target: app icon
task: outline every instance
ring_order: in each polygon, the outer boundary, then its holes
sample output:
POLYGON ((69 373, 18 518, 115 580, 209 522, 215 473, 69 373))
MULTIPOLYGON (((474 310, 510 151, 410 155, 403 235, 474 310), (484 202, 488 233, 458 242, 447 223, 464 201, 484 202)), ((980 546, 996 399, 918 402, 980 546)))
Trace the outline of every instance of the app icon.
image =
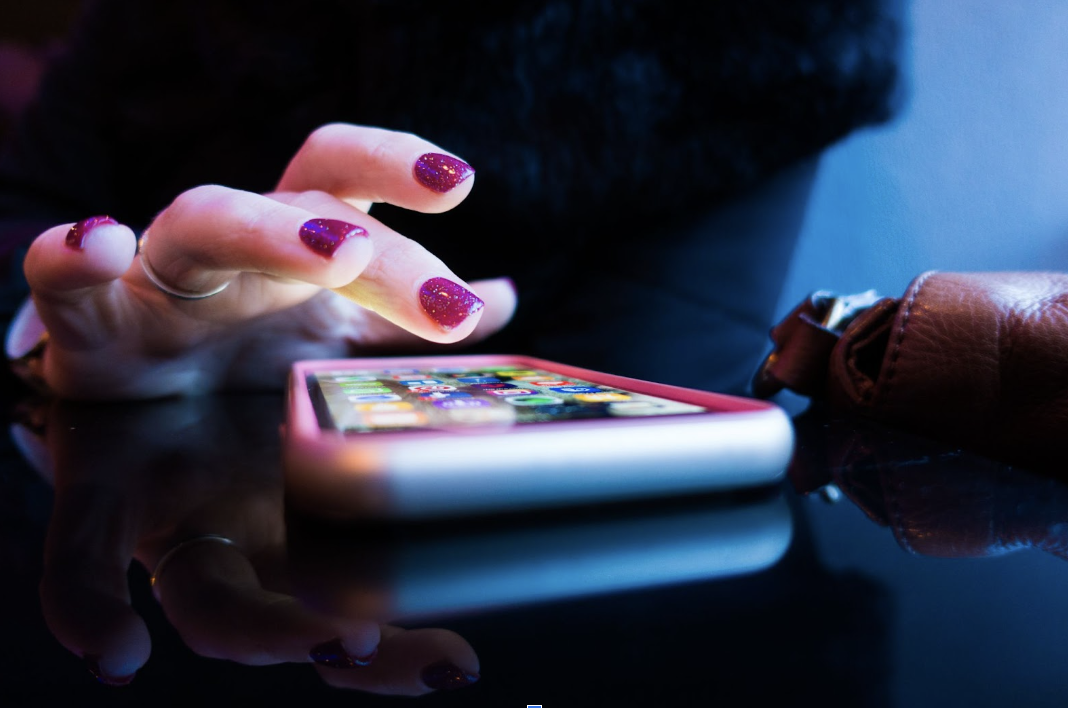
POLYGON ((457 377, 457 381, 467 384, 501 383, 499 378, 491 376, 483 376, 475 375, 473 376, 469 376, 457 377))
POLYGON ((449 411, 449 419, 451 423, 474 424, 511 424, 515 422, 516 416, 515 408, 492 406, 487 408, 459 409, 449 411))
POLYGON ((427 421, 425 413, 414 411, 410 412, 393 412, 373 413, 366 415, 366 423, 371 426, 378 427, 412 427, 425 425, 427 421))
POLYGON ((382 372, 389 375, 394 379, 401 378, 409 378, 413 375, 419 375, 420 371, 417 369, 387 369, 382 372))
POLYGON ((513 388, 507 389, 494 389, 484 390, 484 393, 496 396, 516 396, 531 395, 535 393, 535 391, 529 389, 513 388))
POLYGON ((376 379, 365 381, 341 381, 337 382, 337 385, 342 388, 368 388, 381 387, 386 385, 385 383, 376 379))
POLYGON ((598 393, 602 391, 600 388, 588 386, 565 386, 561 387, 554 387, 550 389, 554 392, 568 394, 587 394, 598 393))
POLYGON ((449 410, 470 409, 491 407, 493 404, 486 400, 473 398, 455 398, 453 399, 446 399, 434 401, 432 405, 443 410, 449 410))
POLYGON ((399 380, 399 383, 407 387, 430 385, 441 384, 445 383, 441 380, 437 379, 426 378, 424 379, 403 379, 399 380))
POLYGON ((631 400, 633 401, 617 402, 611 403, 608 408, 608 413, 613 416, 655 416, 687 414, 705 412, 704 408, 694 405, 670 401, 631 400))
POLYGON ((536 372, 514 372, 509 376, 514 380, 524 381, 526 382, 542 380, 547 380, 547 374, 539 374, 536 372))
POLYGON ((409 387, 409 391, 416 393, 424 393, 446 391, 455 391, 457 387, 444 384, 436 384, 432 385, 418 385, 409 387))
POLYGON ((585 402, 613 402, 626 401, 630 400, 630 396, 625 394, 610 392, 598 392, 600 393, 576 394, 573 398, 585 402))
POLYGON ((561 387, 574 385, 574 383, 569 381, 564 381, 539 378, 541 379, 530 380, 529 383, 536 386, 543 387, 561 387))
POLYGON ((394 394, 374 394, 372 395, 352 395, 348 396, 348 401, 355 403, 401 401, 401 396, 394 394))
POLYGON ((508 403, 519 406, 536 406, 553 405, 562 403, 562 399, 556 397, 541 395, 528 395, 526 396, 511 397, 505 399, 508 403))
POLYGON ((472 384, 470 387, 484 390, 501 389, 511 389, 518 388, 516 385, 508 383, 485 383, 483 384, 472 384))
POLYGON ((342 392, 346 394, 357 395, 384 394, 392 393, 390 388, 382 386, 357 387, 345 386, 341 387, 342 392))
POLYGON ((390 412, 409 411, 414 410, 414 406, 410 402, 389 402, 369 403, 359 404, 354 406, 356 411, 365 413, 376 412, 390 412))
POLYGON ((473 396, 469 393, 458 391, 435 391, 433 392, 420 394, 420 400, 429 401, 462 398, 470 398, 473 396))

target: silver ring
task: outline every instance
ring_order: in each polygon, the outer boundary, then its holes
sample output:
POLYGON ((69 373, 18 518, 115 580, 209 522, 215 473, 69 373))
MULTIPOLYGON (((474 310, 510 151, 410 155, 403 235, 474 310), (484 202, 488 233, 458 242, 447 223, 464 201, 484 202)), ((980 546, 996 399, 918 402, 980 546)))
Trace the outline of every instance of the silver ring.
POLYGON ((227 288, 231 281, 226 282, 210 291, 201 293, 178 290, 164 283, 149 264, 146 252, 148 232, 147 230, 142 233, 137 245, 140 263, 145 274, 155 287, 166 295, 183 300, 199 300, 211 297, 218 294, 227 288))
POLYGON ((157 562, 150 576, 150 586, 158 602, 160 598, 158 585, 161 575, 167 565, 179 552, 192 546, 208 542, 220 543, 229 546, 237 546, 236 542, 226 537, 215 534, 206 534, 188 539, 179 543, 168 550, 157 562))

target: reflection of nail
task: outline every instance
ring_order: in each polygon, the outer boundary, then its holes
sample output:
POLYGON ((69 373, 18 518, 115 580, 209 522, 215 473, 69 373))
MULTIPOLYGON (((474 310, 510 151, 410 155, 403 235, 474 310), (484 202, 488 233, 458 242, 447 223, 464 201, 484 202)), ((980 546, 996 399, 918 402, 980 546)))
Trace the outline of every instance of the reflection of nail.
POLYGON ((318 645, 311 650, 309 657, 316 663, 330 668, 347 669, 361 667, 369 665, 377 655, 377 648, 365 657, 355 657, 349 654, 345 649, 340 638, 336 638, 318 645))
POLYGON ((21 423, 13 423, 10 427, 9 432, 15 446, 30 465, 39 475, 54 486, 54 476, 51 456, 46 445, 43 440, 41 434, 35 432, 21 423))
POLYGON ((313 219, 303 223, 298 234, 302 242, 312 250, 321 255, 331 258, 340 245, 349 238, 359 236, 367 236, 367 231, 363 228, 340 220, 328 219, 313 219))
POLYGON ((423 155, 415 162, 413 171, 416 179, 422 184, 432 190, 441 193, 446 193, 476 173, 470 165, 461 160, 447 155, 436 153, 428 153, 423 155))
POLYGON ((480 674, 467 672, 447 661, 442 661, 423 668, 421 678, 424 684, 435 690, 448 690, 461 688, 477 682, 480 678, 480 674))
POLYGON ((445 331, 449 331, 483 308, 485 303, 472 292, 452 281, 441 277, 436 277, 428 280, 421 286, 419 296, 421 305, 428 315, 445 331))
POLYGON ((127 676, 117 677, 110 676, 103 672, 99 665, 99 657, 92 655, 84 655, 83 658, 90 672, 99 683, 110 686, 119 687, 130 684, 136 676, 136 672, 127 676))
POLYGON ((102 225, 118 225, 117 221, 106 215, 99 215, 90 217, 82 220, 73 225, 68 232, 65 239, 66 246, 74 250, 83 250, 86 238, 91 231, 95 228, 102 225))

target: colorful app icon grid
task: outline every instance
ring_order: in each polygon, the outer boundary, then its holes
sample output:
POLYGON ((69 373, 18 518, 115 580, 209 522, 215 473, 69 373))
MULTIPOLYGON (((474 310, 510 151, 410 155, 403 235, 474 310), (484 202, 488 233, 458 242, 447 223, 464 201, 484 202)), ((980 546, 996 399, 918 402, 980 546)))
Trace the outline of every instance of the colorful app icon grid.
POLYGON ((322 372, 316 375, 337 429, 347 432, 401 431, 461 426, 539 423, 548 421, 613 417, 646 417, 703 412, 701 407, 564 376, 554 372, 513 365, 499 365, 482 369, 441 367, 322 372))

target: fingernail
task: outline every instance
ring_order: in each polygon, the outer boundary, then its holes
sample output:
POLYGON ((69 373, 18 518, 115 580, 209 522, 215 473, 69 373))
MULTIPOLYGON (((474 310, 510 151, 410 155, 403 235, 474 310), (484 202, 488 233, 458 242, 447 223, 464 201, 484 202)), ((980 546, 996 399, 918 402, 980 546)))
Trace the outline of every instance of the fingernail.
POLYGON ((309 657, 316 663, 331 668, 348 669, 366 666, 370 664, 377 655, 377 648, 368 655, 363 657, 355 657, 349 654, 344 647, 340 638, 336 638, 318 645, 311 650, 309 657))
POLYGON ((328 219, 313 219, 306 222, 301 226, 299 234, 301 241, 313 251, 326 257, 332 257, 336 251, 344 241, 352 237, 367 236, 366 229, 340 220, 328 219))
POLYGON ((111 676, 102 671, 99 664, 99 657, 92 655, 85 655, 83 658, 90 672, 99 683, 110 686, 117 687, 128 685, 134 680, 136 673, 125 676, 117 677, 111 676))
POLYGON ((475 173, 474 169, 469 165, 461 160, 447 155, 436 153, 427 153, 418 158, 414 165, 414 176, 422 184, 430 189, 440 193, 446 193, 471 176, 475 173))
POLYGON ((419 295, 421 305, 426 313, 445 331, 449 331, 483 308, 485 303, 473 293, 465 288, 445 278, 437 277, 428 280, 421 286, 419 295))
POLYGON ((421 678, 424 684, 435 690, 449 690, 461 688, 477 682, 480 678, 480 674, 467 672, 447 661, 442 661, 423 668, 421 678))
POLYGON ((73 225, 66 235, 65 240, 66 246, 74 250, 83 250, 87 236, 95 228, 102 225, 118 225, 117 221, 106 215, 99 215, 86 218, 73 225))

